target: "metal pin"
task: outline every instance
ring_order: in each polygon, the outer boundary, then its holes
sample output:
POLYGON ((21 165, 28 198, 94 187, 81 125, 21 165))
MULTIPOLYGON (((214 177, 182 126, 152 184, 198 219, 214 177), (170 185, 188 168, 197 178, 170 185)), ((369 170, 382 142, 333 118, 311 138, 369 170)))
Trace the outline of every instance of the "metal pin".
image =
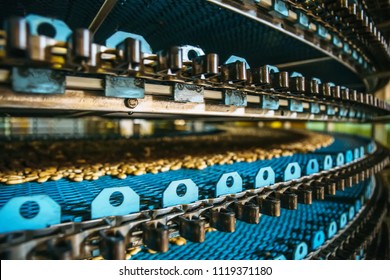
POLYGON ((205 238, 205 226, 206 222, 204 220, 196 218, 190 219, 188 219, 184 217, 179 217, 179 232, 181 236, 190 241, 199 243, 204 242, 205 238))
POLYGON ((139 70, 139 67, 142 61, 141 42, 142 41, 132 38, 126 38, 122 43, 118 44, 117 49, 122 61, 125 63, 127 69, 132 70, 139 70))
POLYGON ((249 203, 242 204, 240 203, 235 203, 234 205, 235 211, 237 218, 238 219, 251 224, 257 224, 259 223, 260 213, 260 207, 254 203, 249 203))
POLYGON ((321 83, 320 91, 321 95, 325 97, 330 97, 332 96, 331 91, 331 84, 329 83, 323 83, 322 85, 321 83))
POLYGON ((296 210, 298 207, 298 195, 288 190, 287 190, 282 193, 277 193, 276 197, 280 199, 281 203, 281 207, 285 209, 292 210, 296 210))
POLYGON ((280 200, 270 196, 267 196, 269 197, 259 199, 260 207, 260 212, 263 214, 276 217, 280 216, 280 212, 281 202, 280 200))
POLYGON ((145 223, 143 226, 143 241, 146 246, 150 249, 156 251, 163 252, 167 252, 169 248, 169 235, 168 226, 157 222, 157 224, 154 222, 148 222, 150 223, 145 223))
POLYGON ((87 29, 77 29, 73 32, 72 49, 72 54, 73 60, 77 63, 84 61, 88 61, 90 59, 91 55, 92 41, 93 41, 91 32, 87 29))
POLYGON ((126 251, 125 240, 124 236, 118 231, 119 232, 101 232, 100 234, 102 238, 101 249, 103 253, 104 258, 108 260, 124 260, 126 255, 126 251))
POLYGON ((246 63, 241 61, 235 61, 237 62, 226 64, 221 66, 221 80, 224 82, 238 82, 245 81, 247 80, 246 63))
POLYGON ((289 88, 289 77, 288 72, 283 71, 283 72, 274 73, 273 75, 273 79, 272 80, 274 88, 278 90, 281 90, 289 88))
POLYGON ((6 46, 6 50, 9 55, 19 57, 26 57, 26 52, 28 48, 28 36, 29 38, 28 24, 24 18, 16 17, 10 17, 6 22, 6 31, 7 35, 6 46))
POLYGON ((313 192, 309 186, 305 186, 298 188, 295 192, 298 196, 298 203, 305 204, 309 205, 312 204, 312 194, 313 192))
POLYGON ((306 93, 310 95, 318 95, 319 93, 319 84, 317 80, 315 79, 307 79, 305 80, 306 86, 305 84, 306 93))
POLYGON ((310 185, 312 188, 314 195, 314 199, 319 200, 324 200, 325 196, 325 187, 322 183, 316 182, 312 182, 310 185))
POLYGON ((192 76, 198 76, 202 75, 209 76, 217 75, 219 73, 218 69, 219 59, 218 55, 213 53, 212 53, 205 55, 196 57, 192 59, 192 76))
POLYGON ((157 70, 160 71, 165 71, 170 70, 175 72, 183 68, 183 52, 181 48, 177 46, 173 46, 175 47, 172 47, 167 50, 161 51, 157 53, 157 59, 158 63, 157 70))
POLYGON ((290 89, 292 92, 296 92, 300 93, 305 92, 306 88, 305 87, 306 83, 305 81, 305 77, 299 76, 295 77, 291 77, 290 80, 290 89))
POLYGON ((254 84, 258 86, 262 85, 261 86, 265 85, 269 86, 271 85, 271 81, 270 76, 269 67, 265 66, 261 66, 263 67, 255 68, 252 71, 251 69, 252 75, 252 79, 254 84))
POLYGON ((211 210, 210 222, 210 226, 217 229, 218 230, 224 232, 234 232, 235 230, 235 224, 236 222, 235 213, 230 211, 223 208, 222 209, 216 210, 211 210))

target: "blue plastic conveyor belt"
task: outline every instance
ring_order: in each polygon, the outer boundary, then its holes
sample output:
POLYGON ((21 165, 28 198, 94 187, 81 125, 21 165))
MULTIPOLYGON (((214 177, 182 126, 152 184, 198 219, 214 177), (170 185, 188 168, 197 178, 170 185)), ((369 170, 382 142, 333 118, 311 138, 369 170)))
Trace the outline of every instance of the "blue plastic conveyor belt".
MULTIPOLYGON (((243 189, 253 189, 255 177, 260 168, 271 166, 275 173, 275 182, 284 182, 283 174, 288 164, 296 161, 302 169, 302 176, 306 175, 304 168, 310 159, 317 159, 319 163, 321 172, 325 156, 330 154, 333 159, 333 167, 336 167, 336 156, 340 153, 346 154, 347 151, 361 150, 364 146, 364 153, 367 153, 367 144, 371 143, 369 139, 340 135, 334 135, 335 141, 329 147, 320 149, 312 153, 296 155, 252 162, 253 163, 239 162, 232 164, 210 166, 203 170, 183 169, 155 174, 147 174, 139 176, 129 176, 123 180, 107 176, 102 177, 95 181, 72 182, 64 179, 57 181, 49 181, 45 183, 30 182, 12 186, 0 184, 0 209, 13 198, 42 195, 47 195, 61 207, 61 222, 87 220, 91 218, 91 203, 103 189, 117 187, 129 187, 140 196, 140 210, 162 208, 162 193, 172 181, 190 179, 199 187, 199 199, 215 197, 214 191, 217 183, 222 174, 236 172, 241 176, 243 183, 243 189)), ((21 208, 21 212, 25 211, 24 215, 29 215, 30 208, 21 208)))

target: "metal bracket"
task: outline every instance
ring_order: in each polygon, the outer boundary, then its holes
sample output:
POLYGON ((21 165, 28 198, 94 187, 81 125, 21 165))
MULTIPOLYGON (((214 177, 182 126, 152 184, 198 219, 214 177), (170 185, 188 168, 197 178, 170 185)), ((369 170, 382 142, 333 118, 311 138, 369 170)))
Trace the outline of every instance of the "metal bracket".
POLYGON ((349 111, 349 116, 350 118, 354 118, 356 115, 356 111, 352 108, 350 108, 349 111))
POLYGON ((329 239, 333 237, 337 232, 337 223, 334 221, 332 221, 327 227, 326 232, 327 230, 327 238, 329 239))
POLYGON ((293 253, 293 259, 296 260, 300 260, 304 258, 308 253, 308 247, 306 243, 304 242, 299 242, 295 247, 293 253))
POLYGON ((172 181, 164 191, 162 201, 162 205, 164 208, 166 207, 178 205, 191 203, 197 201, 199 197, 199 189, 197 185, 190 179, 186 179, 182 180, 172 181))
POLYGON ((278 110, 279 108, 279 98, 274 96, 266 95, 262 95, 261 98, 261 108, 265 109, 274 110, 278 110))
POLYGON ((336 113, 336 106, 330 105, 328 105, 326 106, 327 110, 327 115, 335 115, 336 113))
POLYGON ((315 232, 312 237, 311 242, 311 249, 314 250, 321 246, 325 241, 325 233, 321 230, 316 232, 315 232))
POLYGON ((200 86, 187 84, 179 83, 175 83, 173 87, 173 93, 174 101, 179 102, 205 103, 204 102, 204 88, 200 86))
POLYGON ((364 146, 361 146, 360 149, 360 157, 363 157, 365 155, 365 151, 364 146))
POLYGON ((106 75, 105 78, 105 95, 109 97, 132 98, 144 98, 144 82, 142 79, 131 77, 125 77, 106 75))
POLYGON ((354 159, 356 160, 360 158, 360 152, 359 148, 355 148, 354 151, 354 159))
POLYGON ((247 95, 245 92, 237 90, 232 90, 228 89, 230 90, 224 90, 224 101, 225 105, 230 105, 239 107, 243 106, 247 106, 247 95))
POLYGON ((339 114, 340 117, 347 117, 348 115, 348 109, 344 108, 345 107, 340 107, 339 114))
POLYGON ((270 167, 263 167, 265 168, 260 168, 257 173, 255 179, 255 183, 254 188, 259 188, 275 184, 275 174, 274 170, 270 167))
POLYGON ((344 213, 340 216, 339 223, 339 228, 341 229, 345 227, 348 221, 347 214, 348 213, 344 213))
POLYGON ((289 10, 287 4, 283 1, 279 0, 275 0, 273 6, 273 10, 275 10, 270 12, 270 13, 276 16, 277 15, 280 17, 288 17, 289 13, 289 10))
POLYGON ((116 48, 117 45, 127 38, 132 38, 141 42, 141 51, 144 53, 151 54, 152 50, 149 44, 145 39, 143 36, 136 34, 120 31, 116 31, 113 35, 106 40, 106 46, 110 48, 116 48))
POLYGON ((310 113, 313 114, 319 114, 321 112, 320 107, 321 106, 317 103, 310 103, 310 113))
POLYGON ((353 161, 354 157, 353 156, 352 150, 347 150, 349 151, 346 151, 345 159, 345 163, 349 163, 353 161))
POLYGON ((19 230, 31 230, 44 228, 51 225, 58 224, 61 222, 61 207, 52 199, 46 195, 33 195, 31 196, 15 197, 8 201, 0 210, 0 233, 1 233, 19 230), (36 212, 35 211, 31 217, 27 217, 21 213, 21 209, 30 205, 35 208, 36 212))
POLYGON ((216 197, 228 194, 232 194, 237 193, 242 191, 243 186, 243 182, 241 176, 236 172, 232 172, 230 173, 226 173, 221 175, 220 179, 218 181, 215 190, 215 197, 216 197))
POLYGON ((323 26, 319 24, 317 26, 318 30, 317 28, 317 34, 321 37, 326 39, 329 34, 327 31, 327 29, 323 26))
POLYGON ((26 16, 26 21, 27 21, 30 28, 30 34, 35 36, 39 35, 43 35, 46 36, 39 30, 43 27, 47 27, 53 29, 52 32, 53 32, 53 36, 49 36, 47 37, 51 37, 56 40, 66 42, 69 36, 70 36, 72 32, 71 30, 63 21, 55 19, 49 18, 44 17, 32 14, 29 14, 31 15, 26 16))
POLYGON ((95 198, 91 204, 91 217, 92 219, 104 217, 108 216, 125 215, 131 213, 138 212, 140 209, 140 196, 129 187, 125 186, 126 187, 121 187, 107 188, 103 189, 95 198), (116 195, 121 198, 122 201, 118 201, 117 205, 109 201, 116 195))
POLYGON ((352 205, 349 209, 348 214, 348 219, 351 220, 354 218, 355 214, 355 209, 352 205))
POLYGON ((376 146, 374 142, 370 142, 367 146, 367 152, 370 153, 371 153, 375 150, 376 146))
POLYGON ((374 188, 376 183, 375 178, 375 176, 371 176, 371 177, 368 182, 366 188, 365 195, 365 199, 367 199, 367 200, 371 198, 373 194, 374 188))
POLYGON ((302 12, 298 12, 298 21, 300 26, 306 28, 306 29, 309 28, 310 24, 309 20, 306 14, 302 12))
POLYGON ((37 69, 21 67, 12 67, 12 86, 14 91, 21 92, 29 93, 46 94, 64 94, 65 90, 65 74, 57 70, 43 69, 37 69))
POLYGON ((336 161, 336 165, 339 166, 344 165, 345 161, 345 158, 343 153, 338 153, 337 156, 336 161))
POLYGON ((277 255, 272 259, 275 260, 287 260, 287 259, 283 254, 279 254, 277 255))
POLYGON ((355 202, 355 211, 358 212, 359 212, 359 211, 361 208, 361 203, 360 199, 357 199, 355 202))
POLYGON ((334 45, 339 48, 342 48, 343 44, 339 38, 337 36, 333 35, 332 37, 332 41, 333 45, 334 45))
POLYGON ((238 62, 243 62, 245 66, 245 69, 250 69, 250 66, 246 59, 242 57, 234 55, 231 55, 225 62, 224 64, 226 65, 227 64, 232 64, 238 62))
POLYGON ((284 181, 287 181, 300 178, 301 176, 301 168, 297 162, 291 162, 293 163, 289 163, 285 169, 284 174, 284 181))
POLYGON ((324 158, 323 166, 323 170, 328 170, 332 168, 333 164, 333 160, 331 156, 330 155, 326 155, 324 158))
POLYGON ((289 109, 290 111, 299 112, 303 112, 303 105, 302 101, 291 99, 289 101, 289 109))
POLYGON ((306 175, 312 175, 310 174, 318 173, 319 171, 319 164, 317 159, 313 159, 309 160, 306 166, 306 175))

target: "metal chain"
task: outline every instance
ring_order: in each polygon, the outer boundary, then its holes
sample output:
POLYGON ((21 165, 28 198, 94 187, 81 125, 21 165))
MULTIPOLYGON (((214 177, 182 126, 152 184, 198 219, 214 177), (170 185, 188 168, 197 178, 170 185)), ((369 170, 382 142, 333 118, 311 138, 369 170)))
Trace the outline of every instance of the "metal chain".
POLYGON ((210 227, 225 232, 234 232, 236 219, 251 223, 258 223, 260 215, 280 216, 280 208, 296 209, 298 203, 311 204, 312 196, 316 199, 324 199, 324 194, 335 194, 336 190, 342 190, 367 179, 381 170, 389 163, 388 152, 378 145, 378 149, 374 153, 359 160, 346 165, 288 182, 280 183, 264 188, 248 190, 237 194, 198 201, 194 203, 161 209, 144 211, 123 216, 115 216, 81 222, 73 222, 61 224, 40 230, 24 231, 0 235, 0 254, 3 259, 39 259, 43 258, 68 259, 83 259, 101 255, 108 259, 124 259, 126 250, 144 245, 152 250, 164 252, 168 250, 169 239, 178 235, 194 242, 202 242, 205 237, 205 230, 210 227))

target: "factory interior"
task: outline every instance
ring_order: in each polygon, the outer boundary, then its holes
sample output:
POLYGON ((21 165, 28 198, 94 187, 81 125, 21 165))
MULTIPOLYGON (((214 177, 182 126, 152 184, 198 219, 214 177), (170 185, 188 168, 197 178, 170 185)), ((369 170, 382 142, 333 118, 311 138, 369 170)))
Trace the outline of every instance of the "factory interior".
POLYGON ((390 260, 390 2, 382 0, 104 0, 6 0, 0 2, 0 260, 164 260, 390 260))

